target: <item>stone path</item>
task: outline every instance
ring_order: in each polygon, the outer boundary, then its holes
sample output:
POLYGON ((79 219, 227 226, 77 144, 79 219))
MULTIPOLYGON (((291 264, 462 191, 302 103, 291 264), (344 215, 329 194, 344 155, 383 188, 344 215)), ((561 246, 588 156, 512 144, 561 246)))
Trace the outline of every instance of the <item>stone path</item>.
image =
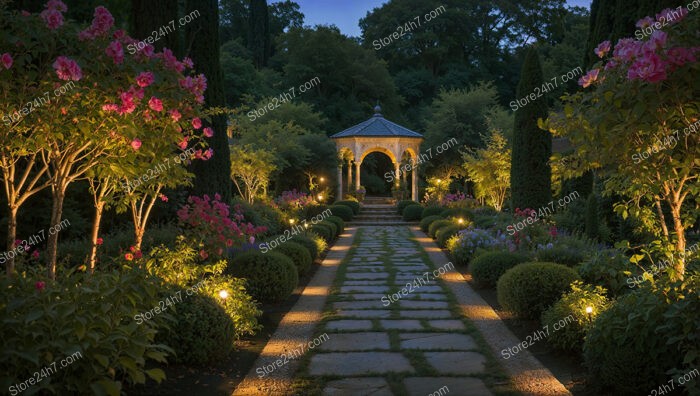
POLYGON ((298 394, 349 395, 417 395, 446 394, 472 396, 492 395, 483 379, 489 378, 488 362, 472 335, 474 330, 466 325, 452 299, 437 277, 450 266, 446 263, 431 263, 407 227, 363 227, 358 230, 354 249, 338 271, 334 291, 326 306, 325 319, 316 331, 317 335, 328 334, 319 345, 307 352, 305 361, 297 374, 302 384, 298 394))

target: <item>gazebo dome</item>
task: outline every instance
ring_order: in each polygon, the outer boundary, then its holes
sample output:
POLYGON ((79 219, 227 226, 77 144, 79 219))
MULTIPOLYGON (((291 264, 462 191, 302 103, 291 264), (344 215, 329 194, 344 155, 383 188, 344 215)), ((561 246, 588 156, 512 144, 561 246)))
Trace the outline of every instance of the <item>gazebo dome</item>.
POLYGON ((335 134, 331 136, 332 139, 357 136, 360 137, 402 137, 423 138, 422 134, 419 133, 392 122, 384 118, 381 113, 381 108, 378 104, 374 109, 375 113, 373 117, 361 123, 335 134))

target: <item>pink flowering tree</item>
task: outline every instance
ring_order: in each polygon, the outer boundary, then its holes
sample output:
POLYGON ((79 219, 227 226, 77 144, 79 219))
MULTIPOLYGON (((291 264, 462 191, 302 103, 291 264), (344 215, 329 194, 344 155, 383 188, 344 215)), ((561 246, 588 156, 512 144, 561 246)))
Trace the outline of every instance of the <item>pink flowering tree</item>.
MULTIPOLYGON (((92 235, 94 249, 97 242, 101 212, 109 196, 119 190, 114 184, 140 177, 148 167, 179 155, 183 148, 194 148, 193 155, 205 159, 212 155, 200 144, 200 137, 214 131, 202 131, 192 122, 200 112, 206 81, 203 76, 192 76, 186 71, 193 67, 190 60, 178 61, 167 48, 161 54, 148 47, 132 56, 126 56, 123 49, 136 41, 125 32, 114 28, 114 19, 105 7, 97 7, 91 24, 86 27, 64 21, 63 14, 67 8, 60 0, 50 0, 39 15, 3 11, 0 56, 2 63, 3 75, 3 106, 8 106, 11 113, 32 99, 48 96, 47 100, 34 105, 16 122, 12 121, 7 135, 21 134, 21 138, 8 156, 3 152, 3 163, 12 163, 13 159, 25 157, 44 174, 52 193, 51 225, 58 224, 61 219, 66 190, 72 182, 85 178, 91 178, 98 213, 92 235), (40 164, 31 161, 35 152, 40 164), (70 89, 57 90, 70 84, 70 89)), ((48 235, 46 259, 50 278, 55 278, 58 233, 48 235)), ((174 185, 170 178, 182 176, 185 166, 179 163, 177 171, 165 172, 156 185, 174 185)), ((15 185, 23 188, 26 194, 40 188, 42 184, 14 181, 15 185)), ((156 188, 151 197, 160 195, 156 188)), ((150 210, 151 205, 140 205, 150 210)))
MULTIPOLYGON (((677 18, 668 25, 639 40, 628 38, 619 40, 614 46, 609 42, 602 42, 594 51, 602 60, 578 82, 583 90, 566 98, 564 113, 552 115, 546 124, 555 135, 568 137, 576 149, 574 165, 569 171, 569 176, 577 176, 590 169, 598 169, 607 176, 605 186, 608 195, 616 194, 626 197, 627 201, 616 204, 616 211, 626 217, 629 213, 654 224, 667 248, 666 255, 674 251, 682 253, 686 250, 685 229, 692 225, 698 215, 695 202, 700 198, 700 160, 700 80, 698 76, 700 13, 684 10, 681 18, 677 18), (664 204, 672 218, 666 219, 664 204)), ((673 276, 678 279, 683 277, 685 266, 683 255, 675 254, 673 276)), ((670 11, 665 9, 659 15, 642 19, 636 25, 641 28, 650 26, 670 11)))

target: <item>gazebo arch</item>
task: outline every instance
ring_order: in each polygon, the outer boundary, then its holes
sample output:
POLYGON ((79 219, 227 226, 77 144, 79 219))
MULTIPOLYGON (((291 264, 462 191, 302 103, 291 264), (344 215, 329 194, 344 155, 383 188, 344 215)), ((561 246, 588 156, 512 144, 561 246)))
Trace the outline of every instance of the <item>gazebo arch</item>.
POLYGON ((412 174, 412 200, 418 200, 417 175, 417 161, 420 145, 424 138, 421 134, 413 131, 387 120, 382 116, 380 107, 376 105, 374 116, 368 120, 331 136, 336 144, 340 161, 338 172, 338 198, 343 199, 343 178, 342 172, 343 162, 347 162, 348 168, 347 184, 351 184, 352 176, 352 163, 355 167, 355 189, 359 189, 361 184, 360 175, 360 169, 362 162, 367 155, 373 152, 382 152, 390 158, 395 167, 395 178, 398 178, 401 170, 400 166, 403 154, 407 152, 413 161, 410 170, 412 174))

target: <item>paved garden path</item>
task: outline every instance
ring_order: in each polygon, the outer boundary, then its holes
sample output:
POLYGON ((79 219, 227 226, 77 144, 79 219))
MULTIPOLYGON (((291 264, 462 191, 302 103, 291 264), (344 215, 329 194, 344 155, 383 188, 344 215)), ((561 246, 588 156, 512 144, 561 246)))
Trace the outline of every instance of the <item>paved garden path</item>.
POLYGON ((444 394, 461 395, 492 395, 482 378, 488 377, 487 360, 462 318, 451 297, 438 279, 441 275, 454 268, 451 263, 432 263, 407 227, 362 227, 357 234, 354 248, 338 271, 334 290, 326 306, 324 322, 316 332, 318 346, 308 352, 306 363, 300 372, 307 381, 306 386, 327 395, 417 395, 444 394))

